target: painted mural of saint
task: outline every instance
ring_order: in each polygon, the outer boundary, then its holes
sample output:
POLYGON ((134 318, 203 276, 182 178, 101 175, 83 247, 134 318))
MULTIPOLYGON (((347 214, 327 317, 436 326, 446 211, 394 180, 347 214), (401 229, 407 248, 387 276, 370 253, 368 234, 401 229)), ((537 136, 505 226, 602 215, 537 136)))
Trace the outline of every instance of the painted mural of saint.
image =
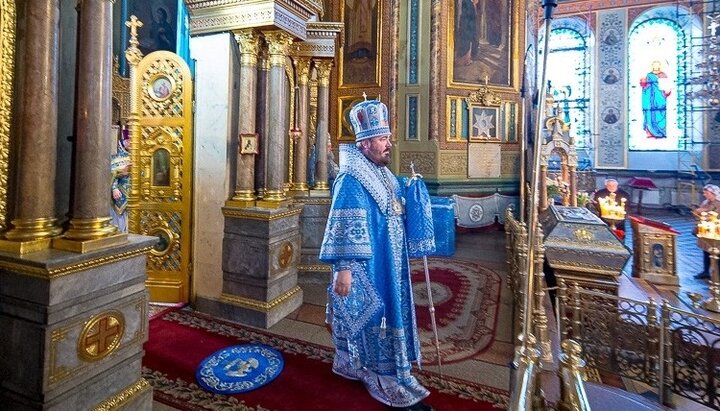
POLYGON ((457 26, 455 38, 456 43, 455 48, 456 57, 455 64, 463 66, 472 64, 472 54, 478 40, 476 24, 476 9, 473 0, 460 0, 457 17, 457 26))
POLYGON ((652 62, 652 69, 640 82, 642 93, 643 127, 648 138, 667 138, 667 99, 671 92, 670 82, 667 75, 662 71, 661 62, 657 60, 652 62))
POLYGON ((376 0, 346 0, 346 13, 351 12, 350 17, 346 22, 346 28, 348 31, 348 43, 350 58, 368 58, 376 53, 374 42, 373 17, 374 15, 373 11, 376 4, 376 0))

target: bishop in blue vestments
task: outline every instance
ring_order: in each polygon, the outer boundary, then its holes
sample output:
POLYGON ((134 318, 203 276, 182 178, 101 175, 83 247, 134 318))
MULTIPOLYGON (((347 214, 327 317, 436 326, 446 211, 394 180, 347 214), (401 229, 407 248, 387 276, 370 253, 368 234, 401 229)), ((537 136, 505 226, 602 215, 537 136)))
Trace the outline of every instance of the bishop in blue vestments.
POLYGON ((387 108, 381 101, 367 100, 357 104, 351 109, 350 118, 356 138, 356 145, 340 145, 340 171, 334 183, 332 203, 320 252, 320 260, 333 265, 333 282, 328 288, 328 322, 332 325, 333 340, 336 348, 333 371, 345 378, 362 381, 372 397, 394 409, 413 410, 433 409, 420 401, 430 394, 411 374, 412 362, 420 364, 420 350, 411 285, 407 242, 405 232, 403 187, 389 169, 391 144, 387 108))

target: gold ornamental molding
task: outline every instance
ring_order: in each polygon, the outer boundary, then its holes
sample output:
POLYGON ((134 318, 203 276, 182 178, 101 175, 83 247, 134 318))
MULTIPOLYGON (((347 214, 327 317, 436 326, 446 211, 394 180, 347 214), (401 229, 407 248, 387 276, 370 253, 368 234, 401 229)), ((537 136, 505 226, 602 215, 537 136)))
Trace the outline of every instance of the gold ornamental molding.
POLYGON ((246 209, 241 209, 222 207, 223 216, 228 217, 241 218, 262 221, 271 221, 288 217, 301 214, 302 208, 299 207, 278 213, 269 214, 271 213, 254 212, 246 209))
POLYGON ((89 368, 97 365, 96 361, 101 360, 114 351, 135 345, 140 346, 147 336, 147 298, 144 294, 139 297, 128 301, 113 309, 92 316, 88 319, 80 319, 64 325, 51 331, 49 346, 49 382, 51 386, 82 374, 89 368), (85 357, 81 345, 82 336, 89 336, 90 330, 100 331, 99 327, 93 327, 103 319, 122 319, 117 325, 122 324, 123 330, 118 338, 113 338, 116 334, 103 327, 104 331, 100 335, 108 338, 107 343, 114 344, 111 350, 109 345, 102 351, 105 355, 95 358, 93 356, 85 357), (73 357, 65 351, 66 347, 72 347, 70 340, 77 338, 77 357, 73 357), (124 318, 128 317, 139 320, 126 323, 124 318), (136 324, 134 330, 127 332, 128 325, 132 326, 136 324))
POLYGON ((16 34, 16 9, 14 0, 0 0, 0 230, 7 228, 7 196, 9 161, 9 149, 13 96, 13 83, 16 34))
POLYGON ((225 293, 221 294, 221 300, 230 304, 243 307, 257 311, 267 313, 277 306, 301 292, 303 290, 298 286, 295 287, 271 301, 267 302, 257 300, 243 297, 230 295, 225 293))
POLYGON ((294 248, 292 243, 288 241, 283 244, 281 248, 280 252, 278 256, 278 263, 280 268, 283 269, 287 268, 290 264, 293 258, 294 254, 294 248))
POLYGON ((91 362, 99 361, 117 350, 122 340, 125 330, 125 319, 123 314, 116 310, 111 310, 97 315, 88 320, 83 328, 77 341, 77 351, 78 357, 86 361, 91 362))
POLYGON ((297 197, 293 200, 296 204, 309 205, 331 205, 331 197, 297 197))
POLYGON ((92 411, 108 411, 120 409, 135 399, 152 390, 151 384, 143 378, 140 378, 139 380, 127 387, 119 393, 111 397, 95 407, 92 411))
POLYGON ((300 272, 319 272, 328 273, 332 272, 332 266, 327 264, 313 264, 305 265, 299 264, 296 269, 300 272))
POLYGON ((336 53, 337 47, 341 47, 343 42, 342 35, 344 28, 343 23, 331 22, 313 22, 307 24, 307 38, 302 42, 297 43, 292 54, 295 56, 314 57, 334 58, 336 53), (338 37, 340 41, 338 46, 337 42, 338 37))
POLYGON ((501 98, 498 94, 491 90, 487 85, 481 87, 477 90, 469 94, 466 100, 468 104, 478 104, 484 106, 500 106, 502 102, 501 98))
POLYGON ((323 7, 320 1, 314 0, 186 0, 190 16, 190 26, 192 35, 232 31, 245 28, 267 28, 274 27, 285 31, 300 39, 305 40, 307 35, 306 22, 317 15, 322 16, 323 7))
POLYGON ((150 246, 138 249, 119 254, 115 254, 91 260, 56 268, 31 267, 26 264, 15 263, 4 260, 0 260, 0 269, 34 277, 49 279, 57 278, 77 272, 94 268, 118 261, 131 258, 148 253, 153 248, 150 246))

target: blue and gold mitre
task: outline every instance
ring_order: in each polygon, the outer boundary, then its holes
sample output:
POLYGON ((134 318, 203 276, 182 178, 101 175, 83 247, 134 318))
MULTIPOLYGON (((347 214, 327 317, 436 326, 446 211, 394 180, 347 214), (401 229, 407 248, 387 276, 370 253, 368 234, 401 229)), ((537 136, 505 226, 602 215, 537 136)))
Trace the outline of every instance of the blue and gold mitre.
POLYGON ((355 137, 355 142, 375 137, 389 135, 391 134, 388 121, 388 110, 386 105, 378 100, 365 100, 353 106, 349 114, 355 137))
POLYGON ((130 156, 126 153, 119 153, 111 156, 111 171, 116 172, 121 170, 127 167, 131 164, 130 156))

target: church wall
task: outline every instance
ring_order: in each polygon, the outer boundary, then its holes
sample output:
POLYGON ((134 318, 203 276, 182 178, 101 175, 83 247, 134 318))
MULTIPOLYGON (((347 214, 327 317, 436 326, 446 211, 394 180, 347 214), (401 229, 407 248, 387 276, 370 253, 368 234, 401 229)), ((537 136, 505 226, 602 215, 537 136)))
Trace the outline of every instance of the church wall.
POLYGON ((380 94, 388 104, 395 147, 391 169, 405 175, 410 173, 410 163, 415 164, 415 170, 425 176, 431 190, 437 193, 477 193, 502 191, 509 194, 516 193, 520 162, 519 136, 523 127, 519 89, 525 39, 524 25, 526 1, 499 2, 481 1, 475 5, 487 26, 487 50, 481 52, 478 46, 470 65, 457 64, 453 47, 455 39, 455 5, 460 1, 412 0, 400 3, 387 1, 342 2, 331 9, 329 19, 345 22, 345 41, 337 56, 337 69, 334 74, 331 115, 331 135, 341 141, 352 141, 352 131, 345 119, 347 110, 366 92, 371 99, 380 94), (477 157, 470 152, 467 135, 469 114, 463 100, 472 92, 484 85, 483 76, 488 76, 489 88, 502 99, 497 118, 498 141, 479 144, 472 153, 483 153, 477 157), (356 66, 367 63, 360 51, 357 25, 365 24, 356 18, 354 7, 360 8, 359 3, 368 4, 376 17, 370 27, 382 27, 373 56, 375 65, 364 71, 365 77, 355 78, 356 66), (493 170, 476 175, 471 171, 486 164, 493 170), (453 78, 454 66, 464 73, 453 78))
POLYGON ((222 288, 222 246, 224 226, 224 218, 221 210, 226 200, 232 196, 231 178, 235 170, 227 165, 236 163, 231 160, 231 153, 237 150, 236 141, 238 119, 236 114, 238 94, 237 81, 239 70, 239 61, 236 44, 230 33, 193 37, 189 40, 192 58, 196 60, 196 72, 195 81, 196 99, 194 157, 193 266, 193 301, 195 296, 218 298, 222 288))
MULTIPOLYGON (((597 40, 594 49, 595 102, 594 113, 595 118, 594 167, 597 171, 596 182, 599 188, 606 177, 617 178, 622 185, 635 176, 649 176, 660 189, 644 193, 643 204, 662 206, 669 204, 687 203, 690 193, 685 193, 687 184, 681 185, 682 177, 676 171, 685 171, 687 179, 691 155, 698 166, 706 170, 714 170, 708 148, 689 148, 698 154, 682 151, 630 151, 628 145, 627 119, 621 115, 620 120, 608 123, 603 119, 608 110, 628 114, 628 88, 626 79, 628 75, 627 44, 630 29, 634 21, 645 12, 660 7, 678 8, 679 15, 702 13, 703 2, 694 2, 666 0, 635 0, 616 5, 599 0, 563 1, 558 7, 555 14, 556 20, 567 17, 578 17, 588 22, 597 40), (622 81, 605 82, 602 77, 609 69, 615 69, 622 81)), ((712 129, 716 123, 708 115, 704 120, 711 123, 700 134, 711 141, 715 138, 712 129)), ((691 20, 686 17, 680 17, 684 30, 689 30, 691 20)), ((701 200, 701 190, 697 189, 695 203, 701 200)), ((636 192, 632 201, 638 200, 636 192)))

